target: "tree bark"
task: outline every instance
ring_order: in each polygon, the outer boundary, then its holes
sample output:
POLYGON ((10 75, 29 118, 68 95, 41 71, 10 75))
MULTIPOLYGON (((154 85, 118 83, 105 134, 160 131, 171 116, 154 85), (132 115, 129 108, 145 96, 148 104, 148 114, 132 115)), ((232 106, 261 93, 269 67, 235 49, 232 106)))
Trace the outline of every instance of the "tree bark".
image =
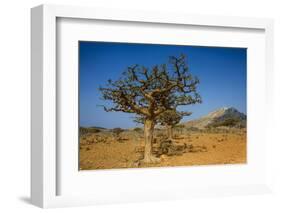
POLYGON ((160 161, 160 159, 153 156, 152 153, 152 149, 153 135, 155 123, 153 120, 146 119, 144 123, 144 134, 145 144, 144 157, 143 162, 148 163, 156 163, 160 161))
POLYGON ((173 139, 173 129, 171 125, 167 125, 166 127, 167 135, 168 139, 171 140, 173 139))

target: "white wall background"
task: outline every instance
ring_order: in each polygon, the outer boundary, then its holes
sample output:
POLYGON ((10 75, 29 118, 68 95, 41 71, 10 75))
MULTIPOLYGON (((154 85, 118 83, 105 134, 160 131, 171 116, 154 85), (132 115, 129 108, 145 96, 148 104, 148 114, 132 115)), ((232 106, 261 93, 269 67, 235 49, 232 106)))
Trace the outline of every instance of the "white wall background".
MULTIPOLYGON (((273 195, 248 196, 205 199, 195 199, 182 201, 113 205, 106 206, 84 207, 67 209, 70 213, 79 211, 88 212, 168 212, 182 211, 195 213, 200 212, 236 212, 281 212, 280 202, 281 198, 281 172, 280 163, 281 140, 280 134, 281 124, 278 128, 278 122, 281 118, 281 76, 280 72, 281 66, 279 59, 281 52, 281 15, 280 11, 281 3, 277 0, 210 0, 171 0, 167 1, 161 0, 134 0, 82 0, 78 1, 70 0, 43 1, 35 0, 10 0, 1 2, 0 13, 0 23, 1 29, 0 38, 0 92, 1 96, 0 113, 0 131, 1 135, 0 158, 0 212, 36 212, 41 210, 29 204, 30 152, 30 41, 30 8, 43 3, 68 4, 75 5, 132 9, 188 13, 195 14, 206 14, 259 17, 269 17, 275 19, 275 111, 275 121, 276 126, 271 147, 273 152, 275 191, 273 195)), ((46 211, 59 212, 65 209, 54 209, 46 211)))

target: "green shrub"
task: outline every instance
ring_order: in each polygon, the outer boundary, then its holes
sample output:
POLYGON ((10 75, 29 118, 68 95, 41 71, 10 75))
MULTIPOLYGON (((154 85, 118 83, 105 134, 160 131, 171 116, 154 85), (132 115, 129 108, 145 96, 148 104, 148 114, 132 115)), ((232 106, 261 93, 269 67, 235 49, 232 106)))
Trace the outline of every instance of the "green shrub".
POLYGON ((139 133, 143 131, 142 128, 137 127, 133 129, 134 131, 139 133))

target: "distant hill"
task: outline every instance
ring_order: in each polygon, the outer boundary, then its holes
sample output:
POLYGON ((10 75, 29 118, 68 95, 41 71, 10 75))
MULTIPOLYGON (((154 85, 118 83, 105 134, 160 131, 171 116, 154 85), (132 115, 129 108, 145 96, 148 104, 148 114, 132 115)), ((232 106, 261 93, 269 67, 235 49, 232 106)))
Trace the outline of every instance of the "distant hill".
POLYGON ((106 131, 107 129, 102 127, 98 127, 92 126, 94 127, 81 127, 80 126, 79 131, 81 135, 89 133, 97 133, 102 131, 106 131))
POLYGON ((106 130, 107 128, 96 126, 90 126, 92 127, 88 127, 86 128, 98 129, 102 130, 106 130))
POLYGON ((231 127, 246 127, 246 120, 247 118, 245 114, 240 112, 236 109, 232 107, 224 107, 211 112, 205 116, 201 117, 201 118, 186 122, 182 123, 184 125, 188 128, 190 128, 194 127, 200 129, 202 129, 210 127, 224 127, 222 126, 231 127))

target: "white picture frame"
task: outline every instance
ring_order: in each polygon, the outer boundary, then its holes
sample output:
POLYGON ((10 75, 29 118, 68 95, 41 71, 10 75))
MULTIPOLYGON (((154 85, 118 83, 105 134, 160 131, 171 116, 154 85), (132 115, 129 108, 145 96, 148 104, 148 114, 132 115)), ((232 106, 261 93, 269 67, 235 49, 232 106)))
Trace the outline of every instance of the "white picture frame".
MULTIPOLYGON (((266 95, 264 107, 269 113, 264 116, 264 127, 269 129, 272 117, 271 111, 273 102, 271 93, 273 86, 273 21, 270 19, 266 19, 231 17, 223 17, 196 15, 158 13, 138 11, 128 11, 67 6, 42 5, 31 9, 31 22, 32 28, 31 32, 32 76, 32 116, 31 120, 32 126, 31 159, 31 200, 33 204, 44 208, 55 207, 100 204, 98 203, 135 202, 149 200, 182 199, 182 198, 204 196, 263 193, 271 191, 270 178, 270 161, 264 161, 265 169, 258 172, 265 172, 266 178, 258 183, 252 184, 238 184, 204 187, 200 187, 195 184, 195 187, 187 190, 170 187, 170 189, 163 191, 159 190, 149 196, 142 194, 136 194, 119 191, 113 191, 111 197, 109 191, 102 196, 80 195, 62 195, 58 193, 59 175, 61 167, 57 165, 59 157, 57 142, 58 135, 57 128, 57 113, 58 101, 57 90, 59 82, 57 78, 57 51, 58 47, 57 38, 57 21, 61 18, 67 19, 94 20, 142 23, 152 23, 156 25, 175 26, 192 26, 225 28, 229 31, 237 29, 263 30, 264 36, 265 46, 264 51, 265 55, 263 73, 267 78, 264 80, 265 86, 262 92, 266 95), (123 193, 122 197, 118 193, 123 193), (170 194, 164 193, 168 191, 170 194)), ((266 145, 270 143, 268 135, 265 132, 264 136, 266 145)), ((154 175, 160 175, 165 169, 155 171, 154 175)), ((152 174, 154 169, 148 169, 152 174)), ((126 171, 121 174, 119 175, 126 175, 126 171)), ((177 170, 178 174, 182 170, 177 170)))

